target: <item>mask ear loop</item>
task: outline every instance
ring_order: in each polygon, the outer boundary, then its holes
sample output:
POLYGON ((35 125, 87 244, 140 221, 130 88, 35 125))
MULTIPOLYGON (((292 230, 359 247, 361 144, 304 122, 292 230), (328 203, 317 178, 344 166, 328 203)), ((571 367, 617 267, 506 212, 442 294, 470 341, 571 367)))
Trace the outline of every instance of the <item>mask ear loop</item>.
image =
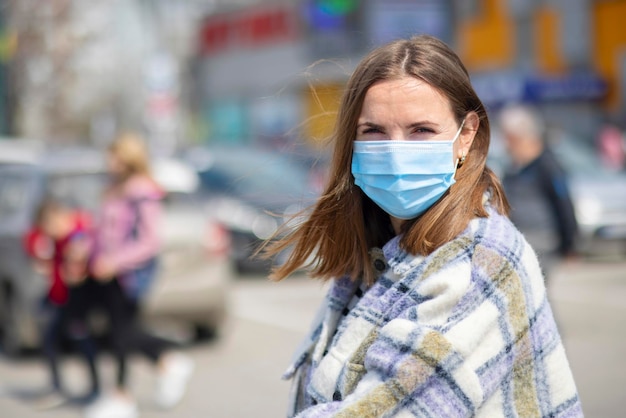
MULTIPOLYGON (((466 158, 465 154, 463 154, 461 158, 457 158, 455 164, 455 170, 453 176, 453 178, 456 174, 457 169, 461 166, 462 166, 466 158)), ((457 132, 453 141, 451 142, 454 144, 460 135, 461 132, 465 122, 465 118, 464 118, 457 132)))

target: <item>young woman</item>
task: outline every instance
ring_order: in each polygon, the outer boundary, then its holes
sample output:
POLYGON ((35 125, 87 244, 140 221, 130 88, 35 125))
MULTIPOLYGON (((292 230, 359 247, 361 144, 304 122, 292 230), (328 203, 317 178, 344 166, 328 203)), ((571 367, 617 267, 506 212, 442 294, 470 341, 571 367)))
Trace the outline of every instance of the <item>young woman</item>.
POLYGON ((111 396, 103 398, 87 409, 87 418, 124 417, 137 417, 137 406, 127 389, 127 356, 136 350, 147 356, 157 367, 158 371, 156 401, 160 406, 168 408, 179 402, 183 395, 193 367, 190 359, 178 352, 172 351, 172 343, 145 332, 140 323, 140 311, 142 299, 156 273, 156 260, 160 246, 158 230, 160 221, 163 192, 150 175, 148 155, 145 145, 139 137, 131 134, 122 134, 109 146, 108 161, 111 183, 104 197, 94 259, 92 263, 92 275, 100 283, 99 298, 110 318, 113 349, 118 360, 117 389, 111 396))
POLYGON ((289 416, 308 417, 350 417, 583 416, 571 371, 548 303, 540 267, 532 249, 507 218, 508 204, 497 179, 485 165, 489 143, 489 125, 485 109, 471 86, 467 70, 449 47, 433 37, 420 36, 407 40, 399 40, 374 50, 358 65, 348 83, 338 114, 334 153, 329 184, 307 220, 268 250, 272 254, 294 245, 290 258, 272 274, 277 281, 306 265, 314 276, 333 282, 319 316, 285 376, 294 379, 289 416))

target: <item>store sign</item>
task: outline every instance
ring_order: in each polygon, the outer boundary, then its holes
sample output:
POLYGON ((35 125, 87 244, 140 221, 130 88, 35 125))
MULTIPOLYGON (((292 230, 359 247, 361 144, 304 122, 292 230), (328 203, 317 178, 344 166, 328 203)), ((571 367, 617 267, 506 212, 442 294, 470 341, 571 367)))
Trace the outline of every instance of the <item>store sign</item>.
POLYGON ((364 4, 354 0, 303 0, 301 9, 302 17, 307 35, 307 42, 311 60, 345 56, 357 53, 363 50, 366 42, 363 32, 363 15, 362 11, 364 4))
POLYGON ((511 102, 544 102, 568 100, 593 100, 600 99, 606 95, 608 88, 606 81, 595 73, 573 74, 568 74, 560 76, 525 76, 520 73, 504 73, 478 75, 472 78, 472 83, 477 93, 483 102, 488 105, 498 105, 511 102))
POLYGON ((358 11, 358 2, 355 0, 307 0, 304 5, 304 17, 310 28, 314 31, 333 31, 349 29, 357 29, 352 27, 352 23, 355 19, 355 15, 358 11))
POLYGON ((583 99, 597 99, 603 97, 607 91, 607 82, 600 77, 594 74, 574 74, 560 77, 542 78, 531 78, 526 81, 525 95, 528 100, 533 101, 547 101, 560 100, 583 99))
POLYGON ((284 6, 278 7, 267 7, 213 16, 206 19, 200 30, 200 44, 201 52, 205 54, 212 54, 234 48, 252 48, 268 44, 294 40, 298 34, 297 15, 293 7, 284 6))

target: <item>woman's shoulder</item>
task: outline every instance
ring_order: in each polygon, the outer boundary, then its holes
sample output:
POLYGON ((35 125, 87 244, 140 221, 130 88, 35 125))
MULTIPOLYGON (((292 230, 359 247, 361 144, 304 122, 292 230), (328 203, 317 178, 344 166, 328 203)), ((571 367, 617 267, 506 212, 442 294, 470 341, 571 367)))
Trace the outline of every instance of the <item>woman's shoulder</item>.
POLYGON ((401 243, 401 236, 396 237, 387 243, 383 249, 386 261, 394 272, 400 277, 407 276, 414 276, 410 273, 417 270, 423 270, 432 273, 436 271, 443 273, 451 269, 462 268, 470 270, 479 266, 491 263, 498 263, 505 260, 517 269, 520 263, 528 263, 536 256, 521 233, 512 223, 507 216, 500 213, 493 208, 487 207, 487 216, 474 218, 460 235, 438 248, 430 255, 411 254, 403 249, 401 243))
POLYGON ((517 229, 506 215, 500 213, 492 207, 487 207, 487 216, 482 218, 477 218, 470 223, 469 230, 477 244, 491 246, 495 248, 499 248, 503 251, 509 252, 515 247, 520 245, 520 241, 524 240, 522 233, 517 229))
POLYGON ((134 176, 128 179, 124 185, 123 193, 126 198, 134 200, 158 200, 162 198, 164 194, 163 189, 151 177, 140 175, 134 176))
POLYGON ((472 263, 481 265, 488 269, 497 263, 506 262, 512 270, 520 271, 525 270, 528 272, 540 272, 538 260, 534 251, 521 232, 517 229, 506 215, 501 214, 494 210, 489 209, 487 218, 482 218, 477 222, 476 233, 474 239, 474 250, 472 256, 472 263))

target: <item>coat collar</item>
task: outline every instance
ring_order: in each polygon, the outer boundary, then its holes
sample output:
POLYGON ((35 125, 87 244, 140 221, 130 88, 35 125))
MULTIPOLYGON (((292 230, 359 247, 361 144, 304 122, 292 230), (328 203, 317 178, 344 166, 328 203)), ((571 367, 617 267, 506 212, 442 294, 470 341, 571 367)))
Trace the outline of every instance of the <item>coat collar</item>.
MULTIPOLYGON (((321 306, 316 315, 309 333, 293 355, 292 362, 283 375, 283 379, 291 379, 295 374, 297 370, 309 357, 314 366, 318 364, 329 345, 335 332, 343 310, 349 303, 361 281, 352 281, 348 275, 334 280, 321 306)), ((384 262, 386 270, 375 285, 380 285, 388 289, 406 278, 408 273, 435 256, 439 250, 427 257, 409 254, 401 248, 400 243, 403 235, 398 235, 386 243, 381 250, 370 251, 371 256, 384 262)), ((454 252, 459 251, 467 245, 474 237, 480 226, 481 218, 473 219, 464 232, 455 239, 445 245, 457 247, 454 252)), ((425 274, 432 273, 435 269, 426 269, 425 274)))

